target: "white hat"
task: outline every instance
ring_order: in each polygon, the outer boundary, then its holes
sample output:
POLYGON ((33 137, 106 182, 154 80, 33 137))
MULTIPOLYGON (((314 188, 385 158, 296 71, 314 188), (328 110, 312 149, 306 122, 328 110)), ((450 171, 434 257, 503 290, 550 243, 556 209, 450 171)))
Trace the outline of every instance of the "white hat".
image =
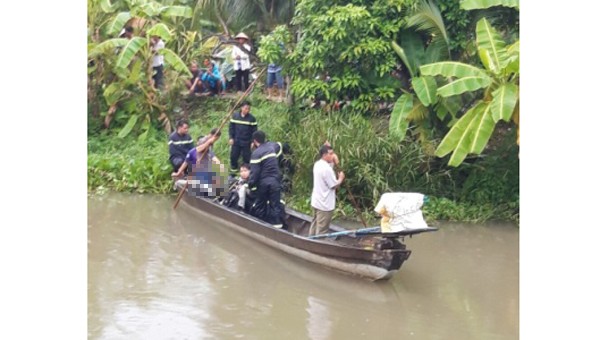
POLYGON ((242 32, 235 36, 235 39, 242 38, 248 40, 249 40, 249 37, 245 34, 242 32))

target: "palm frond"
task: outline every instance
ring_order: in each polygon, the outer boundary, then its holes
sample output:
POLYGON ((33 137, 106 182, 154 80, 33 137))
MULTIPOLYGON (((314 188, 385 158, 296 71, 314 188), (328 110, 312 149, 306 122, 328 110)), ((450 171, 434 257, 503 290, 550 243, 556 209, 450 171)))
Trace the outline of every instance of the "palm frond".
POLYGON ((409 27, 413 27, 419 31, 424 31, 432 35, 431 44, 441 44, 445 45, 447 54, 441 57, 449 57, 450 55, 448 34, 445 28, 444 22, 440 12, 436 5, 434 3, 427 0, 422 0, 417 7, 413 15, 408 18, 407 25, 409 27))
POLYGON ((415 73, 411 76, 419 76, 419 68, 423 63, 425 56, 424 46, 422 41, 418 34, 413 31, 407 30, 400 33, 400 45, 404 50, 405 56, 406 54, 406 59, 410 65, 406 65, 415 73))

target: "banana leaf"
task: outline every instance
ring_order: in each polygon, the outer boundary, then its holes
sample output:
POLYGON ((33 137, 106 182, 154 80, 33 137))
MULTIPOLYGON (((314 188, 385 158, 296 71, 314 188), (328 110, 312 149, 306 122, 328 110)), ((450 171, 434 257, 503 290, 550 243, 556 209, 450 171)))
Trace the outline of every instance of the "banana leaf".
POLYGON ((138 115, 132 115, 126 124, 120 131, 118 134, 119 139, 120 138, 123 138, 127 136, 132 130, 136 123, 139 117, 138 115))
POLYGON ((424 106, 428 107, 428 106, 437 102, 437 85, 435 81, 432 77, 416 77, 412 79, 412 85, 418 98, 424 106))
POLYGON ((492 116, 495 123, 501 119, 507 122, 509 122, 513 114, 518 98, 518 93, 519 89, 516 84, 508 83, 502 85, 498 88, 492 93, 493 99, 490 106, 491 106, 492 116))
POLYGON ((96 45, 88 45, 88 58, 92 58, 97 56, 101 54, 114 53, 117 47, 125 46, 129 40, 122 38, 116 38, 114 39, 110 39, 96 45))
POLYGON ((153 35, 159 36, 162 40, 167 41, 171 38, 171 33, 166 25, 162 23, 158 23, 152 27, 147 31, 147 35, 150 36, 155 36, 153 35))
POLYGON ((448 97, 460 94, 467 92, 474 91, 491 85, 492 79, 485 75, 483 76, 473 76, 460 78, 447 84, 443 86, 438 88, 437 92, 440 96, 444 97, 448 97))
POLYGON ((192 75, 188 68, 183 61, 176 53, 169 49, 160 49, 159 53, 163 55, 165 60, 166 64, 170 65, 177 71, 185 74, 189 77, 193 76, 192 75))
POLYGON ((129 76, 127 79, 127 83, 130 84, 134 84, 140 81, 142 74, 142 64, 143 64, 142 60, 137 60, 134 64, 132 68, 129 76))
POLYGON ((514 8, 519 9, 519 0, 460 0, 460 8, 464 10, 484 9, 495 6, 499 6, 510 7, 514 8))
POLYGON ((492 116, 490 104, 486 104, 483 108, 479 110, 473 120, 468 129, 472 130, 473 135, 472 142, 471 146, 469 150, 470 153, 479 154, 483 151, 495 127, 495 123, 492 116))
POLYGON ((190 7, 186 6, 166 6, 162 8, 161 9, 161 16, 166 17, 178 17, 191 18, 192 16, 192 10, 190 7))
POLYGON ((139 6, 139 9, 149 17, 155 17, 159 15, 161 10, 161 5, 156 2, 152 1, 147 3, 146 3, 139 6))
POLYGON ((454 120, 456 115, 461 108, 462 104, 461 98, 458 96, 453 96, 451 97, 441 97, 438 102, 436 106, 436 115, 440 120, 444 120, 447 114, 451 115, 454 120))
POLYGON ((137 53, 146 43, 147 45, 147 39, 139 37, 134 37, 130 40, 124 39, 128 42, 124 46, 117 60, 116 64, 117 68, 126 68, 137 53))
POLYGON ((495 29, 494 29, 486 18, 482 18, 477 22, 476 31, 476 40, 478 49, 484 49, 489 51, 490 61, 486 68, 495 74, 499 74, 500 70, 505 68, 509 60, 509 56, 507 51, 505 42, 495 29))
POLYGON ((131 14, 128 12, 119 12, 115 17, 109 24, 107 27, 106 31, 107 35, 111 36, 114 34, 118 33, 122 29, 123 29, 128 20, 131 18, 131 14))
POLYGON ((108 105, 111 106, 115 104, 120 98, 122 96, 123 92, 121 89, 121 84, 117 82, 111 84, 104 90, 103 95, 108 105))
POLYGON ((473 131, 471 128, 476 117, 487 104, 480 102, 469 110, 457 121, 446 135, 436 150, 435 155, 439 157, 445 157, 448 153, 453 152, 448 164, 452 166, 458 166, 464 159, 471 149, 473 142, 473 131))
POLYGON ((507 48, 507 50, 509 55, 509 59, 508 64, 505 69, 505 72, 510 73, 516 74, 519 73, 520 63, 520 50, 519 52, 520 42, 518 41, 513 44, 507 48))
POLYGON ((389 126, 390 135, 399 140, 397 141, 402 141, 406 135, 406 131, 408 127, 408 120, 406 119, 408 114, 411 110, 413 106, 413 94, 402 94, 395 104, 392 112, 390 118, 390 128, 389 126))
POLYGON ((481 61, 485 68, 493 74, 498 74, 499 72, 498 66, 497 64, 493 62, 491 54, 489 50, 481 48, 478 48, 478 54, 481 61))
POLYGON ((440 75, 446 77, 455 77, 460 78, 470 76, 486 76, 485 71, 479 68, 466 64, 458 62, 439 62, 436 63, 424 65, 420 67, 421 75, 433 76, 440 75))
POLYGON ((115 11, 118 7, 118 5, 112 5, 110 1, 111 0, 100 0, 99 3, 101 10, 106 13, 111 13, 115 11))

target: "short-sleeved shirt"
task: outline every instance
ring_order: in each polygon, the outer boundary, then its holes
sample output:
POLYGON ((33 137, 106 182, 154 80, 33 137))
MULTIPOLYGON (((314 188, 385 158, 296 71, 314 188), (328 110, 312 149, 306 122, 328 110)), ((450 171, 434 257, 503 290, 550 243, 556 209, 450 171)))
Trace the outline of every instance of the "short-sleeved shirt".
POLYGON ((172 162, 176 158, 185 158, 187 153, 194 147, 194 142, 192 138, 189 134, 185 134, 181 135, 174 131, 169 137, 168 145, 169 147, 169 152, 170 156, 169 158, 172 162))
MULTIPOLYGON (((188 164, 188 166, 192 166, 192 170, 195 171, 206 172, 211 171, 211 167, 212 159, 215 155, 213 151, 211 146, 204 156, 201 160, 199 164, 197 164, 198 157, 202 156, 202 153, 198 154, 196 147, 192 148, 188 153, 185 160, 188 164)), ((200 145, 206 142, 206 141, 209 136, 206 136, 199 140, 200 145)))
POLYGON ((313 189, 311 197, 311 205, 312 207, 322 211, 333 211, 335 208, 335 201, 336 197, 335 186, 338 184, 336 176, 331 165, 324 160, 321 159, 314 163, 313 172, 313 189))
POLYGON ((157 43, 152 47, 152 52, 157 52, 156 54, 152 56, 152 65, 153 67, 157 67, 163 65, 164 61, 164 56, 159 54, 158 51, 161 49, 165 48, 165 44, 160 38, 157 43))

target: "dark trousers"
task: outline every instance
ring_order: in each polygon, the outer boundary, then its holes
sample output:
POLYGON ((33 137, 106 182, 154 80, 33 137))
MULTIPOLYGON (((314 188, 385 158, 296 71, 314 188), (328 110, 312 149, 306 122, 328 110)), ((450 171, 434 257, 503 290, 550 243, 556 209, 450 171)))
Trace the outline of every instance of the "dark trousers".
POLYGON ((208 81, 204 81, 203 84, 204 88, 208 89, 212 95, 216 95, 222 92, 222 84, 221 80, 218 80, 211 84, 212 83, 208 81))
POLYGON ((231 152, 229 162, 230 160, 231 170, 236 172, 239 168, 238 164, 238 160, 240 157, 240 152, 242 155, 242 160, 246 163, 250 164, 250 154, 251 156, 250 148, 250 144, 244 145, 239 145, 234 143, 231 147, 231 152))
MULTIPOLYGON (((185 161, 185 157, 175 157, 171 159, 171 163, 173 167, 174 172, 177 172, 181 166, 185 161)), ((186 166, 186 174, 188 168, 186 166)))
POLYGON ((161 65, 159 66, 153 67, 154 73, 154 74, 152 77, 154 81, 154 87, 157 89, 162 88, 163 72, 163 65, 161 65))
POLYGON ((275 178, 265 178, 257 186, 255 203, 254 203, 256 214, 255 216, 271 224, 283 224, 281 217, 282 215, 281 192, 281 185, 275 178))
POLYGON ((249 85, 249 69, 245 70, 236 70, 236 87, 237 91, 244 91, 248 89, 249 85), (242 85, 244 86, 242 90, 242 85))

